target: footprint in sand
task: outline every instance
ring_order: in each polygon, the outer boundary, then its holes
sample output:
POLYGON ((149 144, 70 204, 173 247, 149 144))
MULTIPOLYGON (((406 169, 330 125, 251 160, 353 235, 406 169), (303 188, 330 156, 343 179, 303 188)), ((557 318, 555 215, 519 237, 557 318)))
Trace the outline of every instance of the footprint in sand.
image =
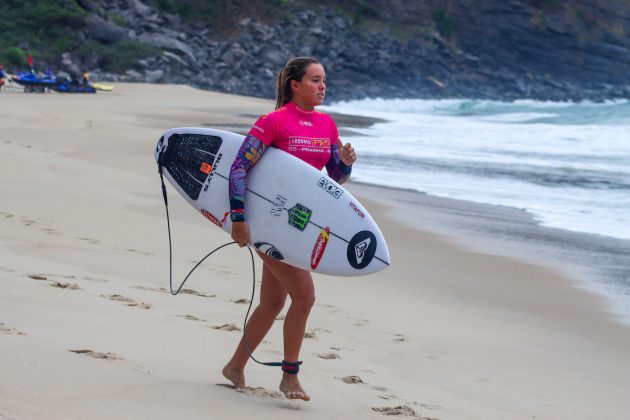
MULTIPOLYGON (((268 390, 262 387, 246 387, 244 388, 240 388, 236 389, 237 392, 249 395, 261 396, 261 397, 277 399, 283 399, 283 395, 278 391, 268 390)), ((229 384, 218 383, 215 385, 228 388, 235 389, 233 385, 229 384)))
POLYGON ((50 285, 53 287, 71 290, 82 290, 78 285, 73 283, 68 283, 56 282, 50 285))
POLYGON ((135 300, 131 298, 127 297, 117 294, 114 294, 110 295, 102 295, 100 296, 111 300, 116 301, 127 303, 135 303, 135 300))
POLYGON ((191 315, 180 315, 182 314, 176 316, 181 317, 186 319, 189 320, 204 322, 206 322, 206 321, 195 316, 191 315))
POLYGON ((234 303, 239 304, 249 304, 250 302, 250 300, 248 299, 242 298, 244 299, 239 299, 235 301, 233 301, 234 303))
POLYGON ((359 376, 353 375, 349 375, 351 376, 348 376, 340 378, 340 380, 347 384, 358 384, 363 383, 363 381, 359 376))
POLYGON ((268 398, 278 399, 282 399, 283 395, 278 391, 268 390, 262 387, 255 387, 257 388, 250 387, 246 387, 241 389, 237 389, 237 392, 268 398))
POLYGON ((423 418, 416 414, 414 410, 410 407, 406 405, 401 406, 389 407, 372 407, 372 410, 380 414, 387 415, 398 415, 407 416, 419 419, 429 419, 427 418, 423 418))
POLYGON ((193 290, 194 289, 183 289, 179 292, 182 294, 188 294, 196 296, 203 297, 212 298, 217 296, 213 294, 207 294, 193 290))
POLYGON ((86 241, 91 244, 96 245, 100 244, 100 241, 95 239, 83 237, 78 237, 77 239, 84 241, 86 241))
POLYGON ((215 326, 209 327, 217 330, 226 331, 240 331, 240 328, 235 325, 236 324, 231 323, 229 324, 224 324, 220 326, 215 326))
POLYGON ((405 342, 409 340, 403 335, 401 334, 395 334, 396 338, 395 338, 391 341, 398 342, 405 342))
POLYGON ((35 280, 48 280, 47 276, 39 274, 29 274, 28 277, 35 280))
POLYGON ((141 255, 147 256, 152 255, 150 252, 141 251, 134 249, 127 248, 126 251, 137 253, 141 255))
POLYGON ((36 221, 28 219, 22 219, 23 225, 26 226, 30 226, 36 223, 36 221))
POLYGON ((26 334, 22 332, 11 327, 6 326, 4 323, 0 323, 0 332, 1 334, 20 335, 24 335, 26 334))
POLYGON ((327 360, 341 359, 340 355, 335 353, 326 353, 324 354, 316 354, 317 357, 327 360))
POLYGON ((316 338, 316 336, 315 332, 305 332, 304 337, 305 338, 311 339, 316 338))
POLYGON ((87 356, 99 359, 114 360, 123 360, 122 358, 113 353, 106 352, 108 353, 97 352, 90 350, 86 349, 74 350, 72 349, 68 351, 79 354, 84 354, 87 356))
POLYGON ((134 299, 117 294, 114 294, 110 295, 102 295, 100 296, 114 301, 118 301, 119 302, 124 303, 128 306, 138 307, 144 309, 151 309, 153 305, 146 303, 139 303, 134 300, 134 299))

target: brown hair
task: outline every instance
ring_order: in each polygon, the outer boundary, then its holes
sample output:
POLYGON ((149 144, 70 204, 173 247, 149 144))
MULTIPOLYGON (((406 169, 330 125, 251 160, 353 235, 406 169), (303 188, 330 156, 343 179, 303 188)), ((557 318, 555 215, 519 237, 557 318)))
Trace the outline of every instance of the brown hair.
POLYGON ((292 100, 292 96, 291 81, 294 80, 300 82, 306 73, 307 67, 311 64, 320 64, 318 60, 310 57, 296 57, 287 62, 283 68, 278 74, 277 83, 277 97, 275 109, 278 109, 287 103, 292 100))

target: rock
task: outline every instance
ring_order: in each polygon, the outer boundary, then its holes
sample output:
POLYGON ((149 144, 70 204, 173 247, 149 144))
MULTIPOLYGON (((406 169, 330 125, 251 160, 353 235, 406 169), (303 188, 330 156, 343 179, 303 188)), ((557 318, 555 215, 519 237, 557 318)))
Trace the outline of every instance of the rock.
POLYGON ((138 0, 127 0, 128 8, 136 14, 140 16, 145 18, 153 14, 154 12, 152 8, 144 4, 138 0))
POLYGON ((126 76, 124 81, 133 83, 136 82, 143 82, 144 80, 143 76, 138 72, 134 70, 127 70, 125 73, 126 76))
POLYGON ((127 38, 127 31, 124 29, 110 22, 105 20, 94 14, 93 14, 86 20, 86 32, 89 37, 105 43, 113 43, 127 38))
POLYGON ((162 80, 163 77, 165 72, 160 69, 156 69, 158 70, 149 70, 145 72, 144 82, 148 83, 156 83, 162 80))
POLYGON ((150 33, 146 33, 142 34, 138 37, 138 40, 157 47, 165 49, 170 51, 179 52, 184 54, 188 56, 191 60, 195 60, 195 58, 192 50, 189 46, 182 42, 175 39, 169 37, 161 33, 154 32, 150 33))
POLYGON ((78 80, 82 76, 82 72, 78 64, 75 63, 70 53, 67 52, 62 54, 61 67, 65 72, 69 73, 70 78, 74 78, 78 80))

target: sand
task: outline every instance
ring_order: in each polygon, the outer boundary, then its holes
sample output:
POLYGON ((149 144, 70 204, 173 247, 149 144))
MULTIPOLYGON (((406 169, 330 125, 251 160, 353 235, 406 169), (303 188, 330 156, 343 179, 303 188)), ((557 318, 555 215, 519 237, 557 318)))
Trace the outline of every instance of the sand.
MULTIPOLYGON (((514 258, 428 225, 448 216, 421 202, 405 200, 405 194, 349 182, 348 189, 359 197, 381 226, 390 247, 392 267, 371 277, 345 278, 315 275, 317 295, 302 353, 301 381, 313 399, 309 402, 288 401, 277 391, 280 370, 250 363, 246 372, 249 389, 238 393, 219 373, 239 340, 252 285, 248 251, 231 246, 202 266, 187 283, 188 292, 172 297, 168 291, 168 248, 165 214, 152 150, 162 131, 175 126, 223 126, 241 130, 274 106, 272 101, 201 91, 182 86, 118 84, 114 92, 85 95, 0 93, 0 402, 0 419, 240 419, 244 418, 277 419, 381 419, 385 415, 429 419, 626 419, 630 408, 630 329, 616 321, 601 298, 585 290, 560 266, 545 265, 514 258)), ((169 189, 176 283, 210 250, 230 239, 169 189)), ((262 361, 276 361, 282 358, 281 319, 255 354, 262 361)), ((486 220, 470 214, 469 223, 486 220)), ((478 207, 460 201, 463 210, 478 207)))

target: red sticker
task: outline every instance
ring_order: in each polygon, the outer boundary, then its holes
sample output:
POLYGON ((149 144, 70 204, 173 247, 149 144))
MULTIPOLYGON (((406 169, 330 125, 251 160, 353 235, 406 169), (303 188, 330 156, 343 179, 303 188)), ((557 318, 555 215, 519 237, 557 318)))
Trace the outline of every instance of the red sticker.
POLYGON ((220 227, 222 227, 222 223, 213 215, 211 213, 204 209, 201 209, 201 213, 209 220, 216 225, 220 227))
POLYGON ((311 260, 311 267, 314 271, 317 268, 322 258, 329 239, 330 230, 328 226, 324 229, 321 229, 318 237, 314 247, 312 251, 311 260))

